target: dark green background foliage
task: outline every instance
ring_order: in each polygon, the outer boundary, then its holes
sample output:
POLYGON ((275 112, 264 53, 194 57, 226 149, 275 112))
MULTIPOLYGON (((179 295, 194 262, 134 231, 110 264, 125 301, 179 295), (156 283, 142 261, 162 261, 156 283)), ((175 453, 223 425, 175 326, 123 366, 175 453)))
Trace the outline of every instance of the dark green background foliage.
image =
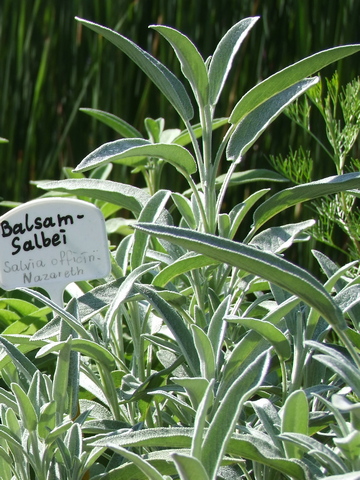
MULTIPOLYGON (((303 57, 320 50, 342 44, 360 42, 358 24, 360 9, 360 2, 352 0, 317 0, 269 0, 265 1, 233 0, 222 2, 215 0, 157 0, 151 1, 107 0, 68 0, 47 2, 43 0, 1 0, 0 6, 0 135, 8 139, 10 144, 1 147, 1 170, 2 186, 0 194, 6 200, 25 201, 39 194, 29 186, 29 180, 60 177, 63 166, 73 167, 94 148, 105 142, 116 138, 114 132, 85 114, 78 111, 79 107, 91 107, 112 112, 142 130, 144 117, 165 117, 168 128, 182 126, 172 109, 138 68, 114 47, 89 31, 85 31, 74 19, 76 15, 107 26, 120 32, 154 55, 180 75, 180 66, 164 40, 147 28, 149 24, 164 24, 175 27, 190 37, 197 46, 204 58, 210 55, 224 32, 240 19, 251 15, 260 15, 261 19, 248 38, 246 46, 238 57, 217 115, 226 115, 240 96, 260 80, 303 57)), ((287 153, 290 141, 297 146, 289 121, 282 116, 246 157, 247 168, 259 167, 269 154, 287 153)), ((347 82, 358 74, 356 55, 323 72, 331 75, 335 68, 340 69, 340 82, 347 82)), ((128 171, 118 167, 113 174, 122 181, 128 180, 128 171)), ((319 177, 333 173, 325 168, 319 160, 319 177)))

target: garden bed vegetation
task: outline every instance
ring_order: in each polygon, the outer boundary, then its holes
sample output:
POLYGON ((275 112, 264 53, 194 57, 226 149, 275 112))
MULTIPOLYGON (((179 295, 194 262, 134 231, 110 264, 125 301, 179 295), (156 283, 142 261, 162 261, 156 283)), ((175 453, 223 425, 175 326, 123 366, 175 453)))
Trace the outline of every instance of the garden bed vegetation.
POLYGON ((360 184, 359 161, 353 154, 360 127, 360 81, 355 78, 342 87, 337 72, 329 78, 320 78, 322 69, 360 51, 358 44, 327 48, 276 71, 241 94, 227 112, 221 101, 234 62, 246 44, 260 18, 252 15, 237 22, 220 38, 210 57, 205 60, 189 37, 175 28, 154 24, 151 29, 177 59, 180 66, 176 73, 132 40, 103 25, 77 17, 78 29, 90 29, 99 41, 131 59, 178 115, 178 128, 168 125, 166 118, 146 116, 141 128, 107 111, 85 107, 82 113, 114 130, 119 137, 92 150, 73 168, 64 169, 65 179, 33 181, 42 197, 74 197, 96 204, 106 219, 112 268, 109 277, 70 285, 65 292, 66 307, 53 303, 43 290, 23 288, 2 294, 0 301, 1 346, 0 363, 0 473, 3 480, 91 479, 212 480, 248 479, 351 480, 360 479, 360 452, 359 218, 356 210, 360 184), (317 175, 315 153, 300 147, 271 157, 268 168, 244 168, 244 158, 279 115, 284 114, 314 142, 335 171, 324 178, 317 175), (305 263, 294 260, 294 253, 316 240, 318 248, 306 250, 313 260, 305 263), (314 111, 321 120, 328 142, 315 133, 309 120, 314 111), (126 173, 127 182, 112 177, 114 171, 126 173), (130 183, 134 174, 143 178, 139 187, 130 183), (340 252, 341 265, 327 252, 340 252), (309 265, 316 264, 321 275, 315 275, 309 265), (244 197, 237 201, 233 191, 242 191, 244 197))

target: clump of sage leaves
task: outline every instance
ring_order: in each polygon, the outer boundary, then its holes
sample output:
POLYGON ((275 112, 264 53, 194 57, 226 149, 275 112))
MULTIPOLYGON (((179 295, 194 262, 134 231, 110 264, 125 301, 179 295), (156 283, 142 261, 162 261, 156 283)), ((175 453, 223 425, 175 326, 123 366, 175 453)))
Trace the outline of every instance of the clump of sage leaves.
POLYGON ((112 275, 95 283, 83 282, 69 288, 67 308, 62 309, 37 290, 22 289, 23 294, 44 306, 38 307, 25 299, 3 298, 8 310, 19 314, 1 334, 0 455, 2 478, 137 479, 163 480, 177 477, 182 480, 249 479, 359 479, 360 400, 359 317, 358 312, 359 276, 349 275, 355 262, 339 267, 319 250, 312 253, 328 278, 324 284, 307 271, 286 260, 282 253, 294 243, 307 241, 315 223, 313 219, 276 226, 276 215, 299 203, 359 188, 359 172, 344 173, 271 192, 271 184, 285 182, 285 177, 268 170, 241 171, 242 159, 268 125, 302 94, 317 84, 319 78, 311 76, 327 65, 360 50, 360 45, 339 46, 310 56, 265 79, 241 97, 228 118, 215 117, 216 106, 239 48, 258 18, 243 18, 224 35, 211 58, 204 60, 192 42, 178 30, 160 25, 151 28, 169 42, 180 62, 182 71, 192 90, 192 100, 183 83, 168 68, 130 40, 107 28, 79 18, 79 22, 112 42, 144 71, 179 114, 185 130, 165 129, 165 119, 145 119, 146 139, 138 130, 112 114, 87 108, 86 112, 111 126, 124 138, 105 144, 88 155, 65 180, 37 183, 47 194, 76 196, 94 202, 106 217, 109 233, 126 233, 119 243, 111 246, 112 275), (266 185, 226 212, 222 210, 227 190, 251 181, 266 185), (121 163, 144 175, 147 189, 108 180, 112 168, 121 163), (187 190, 181 193, 159 187, 164 166, 168 162, 187 183, 187 190), (214 129, 227 125, 226 133, 216 145, 214 129), (242 228, 250 214, 252 218, 251 230, 242 228), (225 174, 218 174, 224 159, 228 162, 225 174), (50 308, 56 315, 47 322, 50 308))

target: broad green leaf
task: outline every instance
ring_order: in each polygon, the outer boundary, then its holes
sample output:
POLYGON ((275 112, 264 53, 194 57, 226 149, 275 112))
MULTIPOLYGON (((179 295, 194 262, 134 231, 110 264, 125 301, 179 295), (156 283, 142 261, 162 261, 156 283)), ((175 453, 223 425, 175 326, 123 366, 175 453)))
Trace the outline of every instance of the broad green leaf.
POLYGON ((196 229, 196 223, 194 215, 192 210, 191 203, 185 196, 179 193, 173 192, 172 195, 172 199, 180 213, 182 218, 186 221, 189 227, 193 229, 196 229))
POLYGON ((64 442, 68 449, 72 454, 74 459, 80 459, 82 451, 82 434, 80 424, 75 422, 70 428, 67 432, 65 438, 64 442))
POLYGON ((207 70, 203 59, 194 44, 183 34, 175 29, 160 25, 153 25, 149 27, 152 28, 161 34, 171 45, 180 61, 182 72, 189 82, 200 107, 208 106, 209 100, 209 83, 207 70))
POLYGON ((176 384, 182 386, 185 390, 190 399, 193 408, 197 411, 200 404, 209 385, 209 383, 207 379, 203 377, 172 377, 172 381, 176 384))
POLYGON ((197 269, 202 267, 211 265, 217 263, 217 262, 210 258, 202 255, 192 254, 187 254, 178 259, 168 266, 164 267, 154 278, 152 284, 158 287, 164 287, 176 277, 182 274, 187 273, 194 269, 197 269))
POLYGON ((72 179, 56 181, 42 181, 36 183, 39 188, 73 195, 84 196, 106 201, 130 210, 135 216, 139 214, 143 206, 150 197, 144 190, 133 186, 107 180, 85 179, 72 179))
POLYGON ((202 446, 204 434, 208 423, 208 413, 213 403, 214 395, 214 389, 215 379, 212 379, 208 384, 207 388, 204 392, 203 396, 197 408, 196 413, 194 424, 194 435, 192 440, 191 451, 191 455, 195 457, 200 460, 202 456, 202 446))
POLYGON ((182 146, 174 144, 160 143, 155 144, 140 138, 126 138, 103 144, 83 159, 74 171, 85 171, 95 167, 101 165, 111 162, 121 163, 131 166, 136 166, 143 158, 152 157, 163 159, 175 167, 181 173, 185 172, 190 175, 196 172, 197 169, 195 161, 190 152, 182 146))
POLYGON ((178 453, 174 453, 172 456, 175 464, 179 473, 179 478, 182 480, 192 480, 196 478, 196 480, 209 480, 209 478, 204 467, 200 461, 196 458, 192 456, 178 453))
POLYGON ((347 45, 333 48, 316 53, 291 65, 269 77, 255 86, 242 97, 233 110, 229 120, 231 124, 236 124, 240 121, 250 112, 273 96, 293 85, 306 77, 315 74, 324 67, 345 57, 360 51, 360 45, 347 45))
POLYGON ((217 103, 220 95, 229 73, 231 69, 234 58, 247 34, 259 18, 260 17, 252 17, 243 19, 230 28, 222 38, 216 48, 210 62, 209 71, 210 104, 214 107, 217 103))
POLYGON ((132 41, 112 30, 92 22, 79 18, 75 18, 82 24, 88 27, 97 33, 103 36, 122 51, 138 65, 160 90, 166 97, 185 122, 191 120, 194 114, 191 102, 183 84, 160 62, 147 52, 143 50, 132 41))
POLYGON ((202 444, 201 459, 210 479, 214 479, 223 456, 225 454, 227 445, 233 432, 244 403, 247 400, 254 394, 265 378, 270 361, 268 353, 266 352, 258 357, 238 378, 230 387, 221 401, 206 433, 202 444))
POLYGON ((22 316, 26 316, 36 312, 40 309, 36 306, 34 304, 24 300, 13 298, 1 298, 0 303, 8 305, 11 309, 15 311, 22 316))
POLYGON ((195 346, 200 360, 200 368, 202 376, 209 381, 215 377, 216 364, 215 359, 213 348, 209 338, 206 334, 201 328, 194 324, 191 327, 193 335, 194 341, 195 346))
POLYGON ((95 118, 113 129, 122 136, 126 138, 132 138, 141 137, 141 133, 131 125, 122 119, 113 114, 103 111, 91 108, 80 108, 80 112, 81 111, 95 118))
POLYGON ((11 386, 17 401, 20 413, 21 419, 25 428, 30 432, 34 432, 37 427, 37 423, 38 419, 33 405, 32 405, 30 400, 27 395, 21 387, 18 384, 14 383, 11 386))
POLYGON ((285 189, 275 194, 259 206, 254 213, 254 231, 260 228, 266 222, 277 214, 286 209, 299 203, 314 199, 321 196, 334 194, 343 191, 359 188, 360 184, 360 173, 355 172, 345 174, 327 177, 320 180, 299 185, 285 189))
POLYGON ((192 336, 180 314, 157 294, 156 291, 151 288, 141 284, 135 284, 134 289, 147 299, 154 309, 159 313, 174 336, 181 349, 182 353, 186 359, 192 371, 194 376, 200 376, 200 367, 199 360, 192 336))
POLYGON ((291 354, 291 349, 289 341, 285 335, 275 326, 273 324, 262 319, 261 320, 253 318, 237 318, 233 320, 239 324, 244 326, 249 329, 254 330, 270 342, 270 343, 274 348, 277 354, 282 360, 286 360, 290 358, 291 354))
POLYGON ((299 236, 307 229, 309 229, 314 226, 316 220, 308 220, 302 222, 276 227, 272 227, 262 231, 257 235, 253 237, 249 244, 262 250, 274 253, 281 253, 288 248, 295 242, 301 240, 308 240, 308 235, 299 236))
POLYGON ((286 107, 308 89, 318 82, 318 78, 305 79, 273 96, 255 108, 237 124, 235 130, 231 136, 226 151, 228 160, 239 162, 244 155, 263 132, 279 115, 286 107))
POLYGON ((341 312, 318 280, 308 272, 280 257, 260 250, 256 248, 229 240, 220 238, 214 235, 205 234, 175 227, 156 225, 137 224, 136 228, 165 239, 190 250, 193 250, 223 263, 235 266, 275 284, 297 296, 321 313, 333 327, 347 328, 341 312))
POLYGON ((56 422, 56 404, 55 400, 45 404, 41 406, 41 410, 38 423, 38 428, 37 433, 41 438, 46 439, 48 436, 51 430, 55 428, 56 422))
MULTIPOLYGON (((142 210, 138 218, 138 221, 151 222, 157 223, 156 222, 164 210, 167 202, 171 194, 171 192, 167 190, 159 190, 151 197, 142 210)), ((148 245, 150 241, 149 235, 137 230, 134 234, 134 239, 131 257, 131 267, 134 269, 142 264, 146 256, 148 245)))
MULTIPOLYGON (((305 392, 302 390, 296 390, 288 396, 282 409, 281 434, 290 432, 308 435, 309 415, 309 407, 305 392)), ((296 445, 285 442, 284 446, 288 458, 296 458, 301 459, 303 455, 296 445)))

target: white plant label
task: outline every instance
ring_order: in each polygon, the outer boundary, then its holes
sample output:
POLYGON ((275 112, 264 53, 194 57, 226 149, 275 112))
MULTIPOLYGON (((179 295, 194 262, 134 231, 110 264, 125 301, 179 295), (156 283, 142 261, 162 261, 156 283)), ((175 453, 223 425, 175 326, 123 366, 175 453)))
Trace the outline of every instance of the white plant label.
POLYGON ((66 286, 71 282, 83 280, 90 280, 107 276, 110 271, 109 251, 104 218, 100 210, 92 204, 81 200, 64 198, 45 198, 31 201, 16 208, 0 217, 0 286, 7 291, 20 287, 41 287, 48 291, 53 299, 59 301, 66 286))

